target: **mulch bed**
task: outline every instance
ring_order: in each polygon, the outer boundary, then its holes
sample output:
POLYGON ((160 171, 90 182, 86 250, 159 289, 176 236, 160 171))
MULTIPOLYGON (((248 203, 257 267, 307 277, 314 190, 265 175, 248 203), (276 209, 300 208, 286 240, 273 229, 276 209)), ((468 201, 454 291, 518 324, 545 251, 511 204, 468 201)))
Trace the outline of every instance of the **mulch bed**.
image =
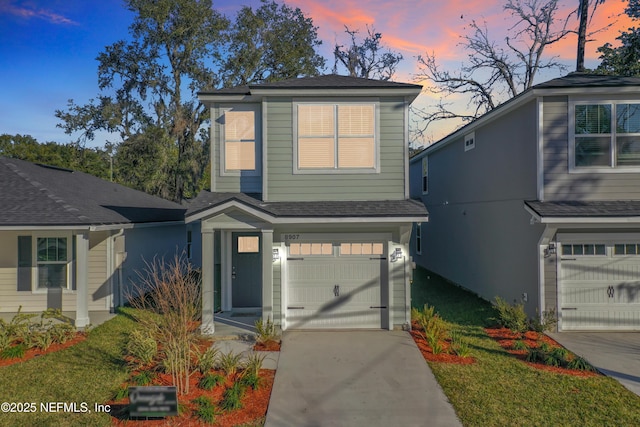
MULTIPOLYGON (((193 413, 197 406, 190 401, 200 396, 209 397, 216 406, 221 401, 225 389, 233 385, 234 378, 227 378, 225 384, 214 387, 211 391, 203 390, 197 387, 202 375, 197 372, 191 376, 189 386, 189 393, 177 396, 179 403, 185 410, 182 415, 160 419, 134 420, 127 418, 127 410, 129 403, 128 398, 115 401, 107 402, 111 407, 112 425, 117 426, 191 426, 205 424, 193 413)), ((206 424, 224 427, 230 427, 248 423, 258 420, 266 416, 269 401, 276 372, 272 370, 259 370, 260 384, 257 390, 247 387, 242 402, 243 408, 228 412, 223 412, 216 416, 214 424, 206 424)), ((153 385, 172 385, 171 375, 161 374, 156 377, 153 385)), ((222 372, 215 372, 222 375, 222 372)))
POLYGON ((530 348, 536 348, 543 342, 552 347, 563 347, 551 338, 544 334, 532 331, 528 331, 521 336, 517 333, 513 332, 507 328, 499 327, 485 328, 487 335, 497 341, 500 346, 508 352, 528 365, 541 370, 580 377, 592 377, 601 375, 597 372, 577 370, 551 366, 539 363, 526 362, 527 350, 516 350, 512 348, 515 341, 521 340, 530 348))
POLYGON ((14 364, 19 363, 47 354, 59 351, 79 343, 86 339, 86 334, 83 332, 77 332, 74 338, 72 338, 64 343, 63 344, 57 343, 52 344, 45 350, 37 348, 31 348, 26 350, 24 356, 20 358, 0 359, 0 367, 13 365, 14 364))
POLYGON ((410 333, 418 348, 426 360, 432 362, 439 362, 466 365, 475 363, 475 358, 471 357, 461 357, 454 354, 450 349, 451 344, 447 341, 441 343, 444 351, 438 354, 433 354, 433 351, 422 334, 422 331, 420 327, 417 323, 413 322, 412 325, 412 329, 410 333))
POLYGON ((264 343, 257 342, 253 347, 253 351, 266 351, 279 352, 281 348, 281 344, 280 341, 268 341, 264 343))

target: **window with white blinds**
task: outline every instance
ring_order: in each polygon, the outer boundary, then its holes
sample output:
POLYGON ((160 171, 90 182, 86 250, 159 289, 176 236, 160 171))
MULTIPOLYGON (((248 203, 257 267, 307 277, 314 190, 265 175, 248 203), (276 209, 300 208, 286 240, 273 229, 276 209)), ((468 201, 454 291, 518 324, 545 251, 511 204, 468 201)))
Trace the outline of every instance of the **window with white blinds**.
POLYGON ((299 170, 310 169, 374 169, 376 165, 375 104, 371 103, 323 104, 297 104, 297 137, 298 141, 297 154, 297 166, 299 170))
POLYGON ((229 171, 256 170, 256 112, 252 110, 250 111, 241 111, 229 110, 224 112, 224 170, 229 171))

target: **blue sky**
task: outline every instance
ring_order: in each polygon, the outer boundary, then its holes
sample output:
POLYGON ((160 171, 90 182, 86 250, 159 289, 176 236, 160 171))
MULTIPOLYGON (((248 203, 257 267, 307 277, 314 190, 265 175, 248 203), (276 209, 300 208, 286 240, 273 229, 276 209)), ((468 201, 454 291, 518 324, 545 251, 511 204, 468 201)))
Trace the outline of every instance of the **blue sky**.
MULTIPOLYGON (((55 126, 59 123, 54 114, 56 109, 65 109, 69 98, 82 105, 98 94, 96 56, 108 45, 128 37, 128 28, 134 17, 121 0, 0 0, 0 134, 14 134, 31 135, 41 142, 53 141, 61 143, 69 143, 74 139, 55 126)), ((411 81, 416 65, 415 56, 428 50, 433 52, 446 63, 457 64, 464 60, 464 52, 454 49, 466 22, 460 18, 463 13, 476 19, 483 19, 499 28, 500 0, 451 0, 444 2, 417 0, 398 0, 392 3, 385 0, 286 0, 287 5, 301 8, 306 15, 312 18, 324 43, 320 53, 327 58, 328 72, 333 63, 330 59, 333 43, 344 35, 344 25, 362 29, 368 24, 383 34, 383 40, 388 46, 405 56, 395 80, 411 81)), ((214 0, 214 7, 232 19, 240 5, 260 6, 260 0, 214 0)), ((587 47, 587 59, 593 66, 596 47, 602 44, 601 40, 614 42, 619 28, 627 28, 626 22, 598 35, 598 40, 587 47)), ((607 1, 596 17, 604 22, 614 13, 618 13, 625 7, 621 1, 607 1)), ((569 59, 575 47, 575 40, 568 40, 564 48, 560 46, 554 53, 569 59)), ((432 136, 436 139, 452 130, 453 125, 444 125, 432 136)), ((103 145, 107 136, 100 134, 92 145, 103 145)), ((418 100, 428 101, 423 94, 418 100)))

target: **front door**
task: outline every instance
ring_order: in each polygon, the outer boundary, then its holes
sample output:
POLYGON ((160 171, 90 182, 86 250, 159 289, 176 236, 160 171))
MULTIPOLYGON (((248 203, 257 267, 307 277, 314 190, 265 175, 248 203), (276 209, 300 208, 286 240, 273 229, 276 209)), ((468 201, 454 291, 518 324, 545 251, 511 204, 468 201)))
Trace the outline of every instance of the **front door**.
POLYGON ((260 233, 237 232, 232 234, 232 268, 231 272, 232 280, 232 304, 233 308, 253 308, 262 306, 262 259, 260 251, 260 233))

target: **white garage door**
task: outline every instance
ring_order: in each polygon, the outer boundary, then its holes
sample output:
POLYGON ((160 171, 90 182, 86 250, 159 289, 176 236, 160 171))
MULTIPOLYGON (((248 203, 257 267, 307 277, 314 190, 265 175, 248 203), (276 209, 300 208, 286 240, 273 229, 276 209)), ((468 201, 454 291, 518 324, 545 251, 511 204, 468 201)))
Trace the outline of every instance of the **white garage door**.
POLYGON ((563 243, 561 248, 559 298, 562 330, 640 330, 640 244, 632 243, 563 243))
POLYGON ((297 243, 290 243, 288 248, 287 267, 286 326, 290 329, 382 328, 382 317, 387 315, 386 298, 382 292, 387 286, 386 274, 387 264, 382 243, 337 243, 333 242, 317 243, 297 243))

